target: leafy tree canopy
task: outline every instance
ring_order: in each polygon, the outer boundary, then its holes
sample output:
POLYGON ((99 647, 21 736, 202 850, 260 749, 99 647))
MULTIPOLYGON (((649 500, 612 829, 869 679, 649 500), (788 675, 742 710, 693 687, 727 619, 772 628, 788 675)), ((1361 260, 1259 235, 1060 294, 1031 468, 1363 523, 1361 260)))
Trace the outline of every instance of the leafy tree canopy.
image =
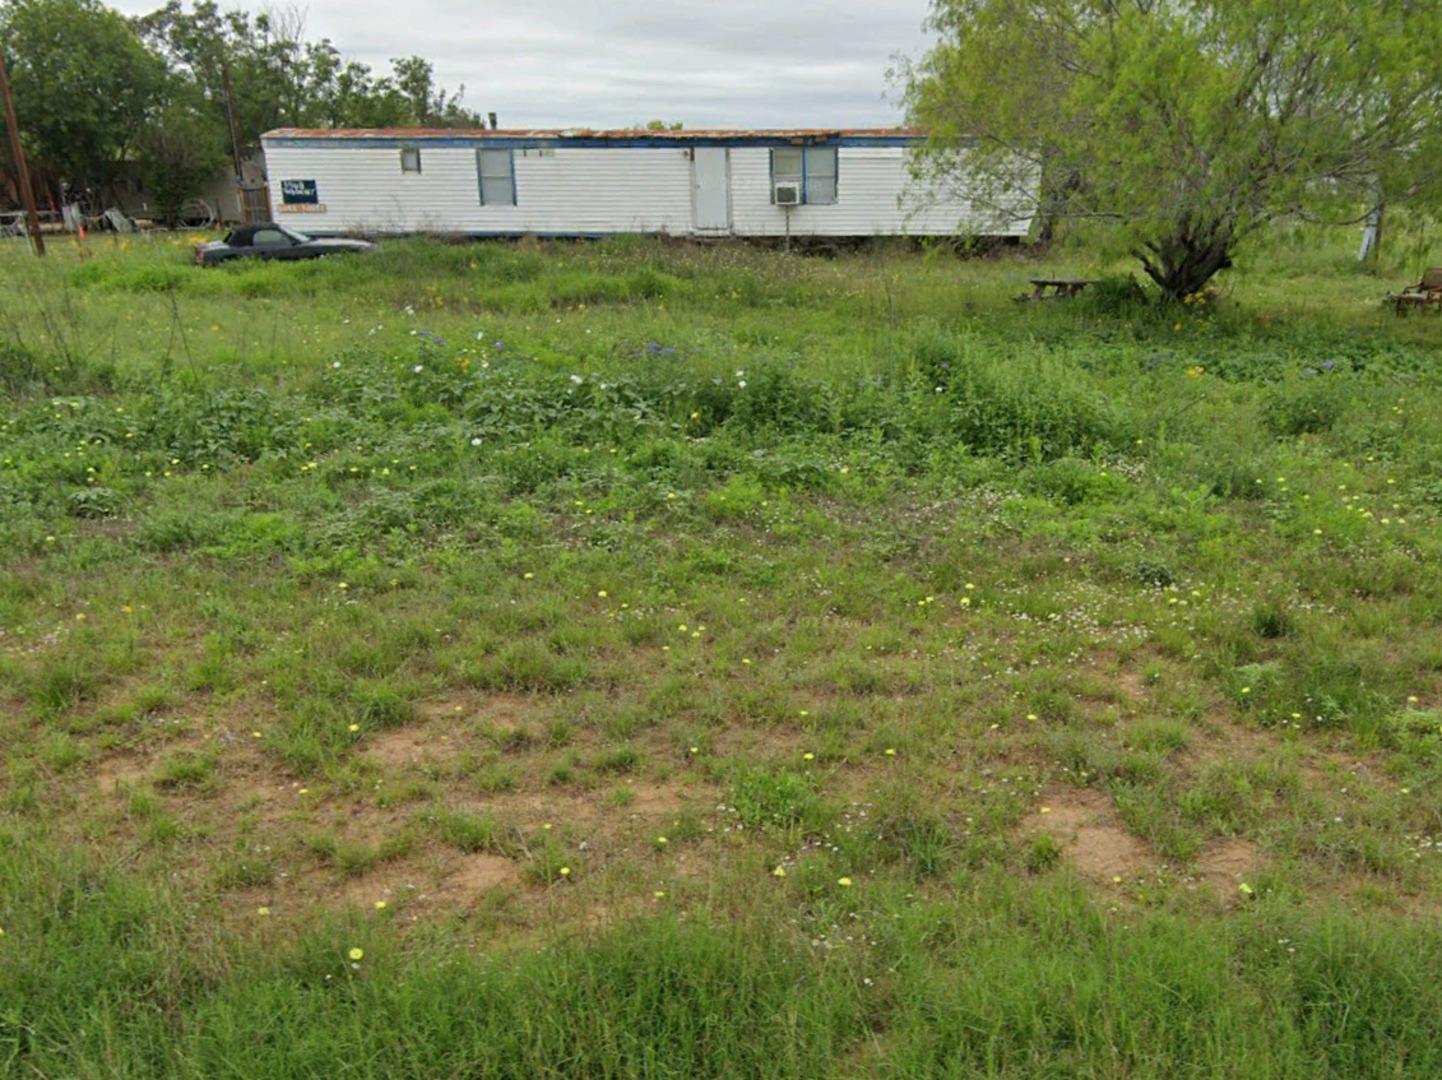
POLYGON ((1002 204, 1022 189, 1038 189, 1043 224, 1071 215, 1106 219, 1169 299, 1195 292, 1230 262, 1241 239, 1279 214, 1353 219, 1380 199, 1430 194, 1442 126, 1442 0, 1046 0, 934 0, 930 25, 940 38, 934 49, 906 73, 905 97, 911 120, 933 132, 917 167, 941 183, 979 174, 982 191, 1002 204))
POLYGON ((410 121, 424 127, 483 127, 480 115, 461 107, 461 100, 464 94, 464 85, 451 95, 435 85, 433 64, 419 56, 391 59, 396 86, 408 104, 410 121))
POLYGON ((188 10, 177 0, 131 21, 96 0, 0 0, 0 39, 4 44, 22 136, 35 163, 76 190, 90 189, 102 198, 128 162, 137 164, 164 217, 172 217, 223 168, 230 155, 227 76, 239 144, 254 147, 261 133, 275 127, 481 126, 480 118, 460 105, 464 87, 452 94, 436 85, 432 63, 416 56, 392 60, 393 75, 377 77, 368 66, 345 58, 329 40, 306 41, 302 16, 294 9, 251 15, 241 10, 222 10, 214 0, 201 0, 188 10))
POLYGON ((187 11, 180 0, 170 0, 163 7, 135 21, 140 35, 165 56, 172 67, 190 77, 223 120, 226 105, 225 72, 229 66, 238 136, 243 145, 254 145, 262 132, 277 127, 479 126, 479 118, 459 105, 464 88, 451 95, 435 86, 432 65, 420 56, 392 61, 394 76, 376 76, 368 65, 346 59, 329 39, 305 41, 303 17, 294 9, 266 12, 253 16, 241 10, 223 10, 212 0, 199 0, 187 11))
POLYGON ((142 44, 123 17, 94 0, 11 0, 0 9, 0 21, 15 106, 29 152, 78 187, 99 187, 111 181, 135 131, 141 128, 165 90, 165 65, 142 44))
POLYGON ((142 181, 155 200, 158 218, 170 224, 179 221, 184 204, 224 171, 230 160, 227 132, 193 83, 180 82, 172 87, 167 102, 135 137, 142 181))

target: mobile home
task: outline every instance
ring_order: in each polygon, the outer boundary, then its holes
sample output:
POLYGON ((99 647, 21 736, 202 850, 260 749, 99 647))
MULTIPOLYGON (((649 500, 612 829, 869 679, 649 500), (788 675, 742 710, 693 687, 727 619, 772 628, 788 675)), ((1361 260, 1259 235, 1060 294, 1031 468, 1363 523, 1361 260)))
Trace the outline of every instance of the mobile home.
POLYGON ((907 156, 926 136, 912 129, 818 130, 634 130, 602 131, 277 129, 262 136, 274 218, 317 234, 441 232, 483 236, 595 236, 630 232, 681 236, 820 237, 967 235, 1017 238, 1027 233, 1034 201, 1024 196, 1002 205, 956 183, 941 193, 912 178, 907 156))

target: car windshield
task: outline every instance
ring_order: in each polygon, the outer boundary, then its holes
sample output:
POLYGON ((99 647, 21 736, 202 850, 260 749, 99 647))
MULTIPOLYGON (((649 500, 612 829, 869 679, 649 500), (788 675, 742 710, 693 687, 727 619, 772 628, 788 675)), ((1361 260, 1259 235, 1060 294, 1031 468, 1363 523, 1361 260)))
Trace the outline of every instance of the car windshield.
MULTIPOLYGON (((226 235, 223 242, 233 247, 243 247, 251 244, 254 228, 249 229, 235 230, 226 235)), ((286 226, 275 225, 265 227, 276 229, 294 243, 306 243, 312 240, 309 236, 286 226)))

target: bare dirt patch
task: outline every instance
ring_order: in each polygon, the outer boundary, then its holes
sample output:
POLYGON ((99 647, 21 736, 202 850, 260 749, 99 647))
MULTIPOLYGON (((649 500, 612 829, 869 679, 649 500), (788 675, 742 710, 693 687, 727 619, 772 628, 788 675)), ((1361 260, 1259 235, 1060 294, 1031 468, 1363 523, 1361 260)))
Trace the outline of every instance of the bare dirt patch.
POLYGON ((668 815, 673 816, 690 805, 707 806, 715 802, 716 789, 708 784, 656 783, 638 781, 626 786, 630 793, 630 800, 622 804, 613 800, 613 788, 600 788, 585 790, 548 790, 531 794, 500 796, 490 806, 513 821, 526 832, 548 824, 589 835, 606 835, 626 831, 617 827, 631 821, 655 820, 668 815))
POLYGON ((1143 674, 1131 671, 1118 672, 1115 681, 1118 689, 1125 699, 1134 703, 1143 703, 1151 699, 1143 674))
MULTIPOLYGON (((818 738, 801 730, 784 726, 761 728, 727 729, 711 733, 711 749, 714 754, 744 756, 754 760, 778 763, 799 764, 800 754, 807 748, 814 749, 818 738)), ((812 698, 811 711, 819 711, 817 700, 812 698)))
POLYGON ((1147 843, 1118 824, 1111 800, 1101 792, 1070 789, 1052 793, 1037 812, 1023 818, 1019 825, 1019 833, 1026 838, 1049 832, 1061 847, 1064 859, 1080 874, 1092 880, 1110 882, 1115 878, 1135 876, 1158 862, 1156 856, 1147 843))
POLYGON ((394 908, 426 894, 425 881, 414 866, 403 863, 395 863, 382 866, 358 878, 348 880, 340 887, 313 887, 322 900, 362 908, 374 908, 380 902, 394 908))
POLYGON ((133 788, 149 782, 167 755, 180 752, 200 753, 213 746, 219 746, 229 755, 231 741, 214 735, 208 737, 192 731, 178 731, 170 735, 169 740, 141 750, 131 750, 105 757, 93 765, 89 774, 93 782, 91 794, 110 795, 118 790, 133 788))
POLYGON ((478 737, 504 736, 527 729, 539 712, 534 699, 519 695, 495 694, 444 697, 421 703, 417 709, 422 722, 378 733, 365 741, 362 750, 364 757, 383 768, 400 769, 416 765, 435 763, 468 747, 474 748, 478 737))
POLYGON ((503 856, 481 853, 462 857, 458 860, 454 870, 444 878, 432 892, 430 898, 437 902, 458 904, 467 906, 486 892, 499 887, 519 885, 522 880, 520 864, 503 856))
POLYGON ((488 725, 496 730, 509 733, 525 726, 527 721, 534 718, 539 710, 533 698, 512 694, 487 694, 454 696, 423 702, 418 707, 419 714, 431 721, 453 720, 488 725))
POLYGON ((96 788, 101 794, 110 794, 123 788, 132 788, 144 782, 149 777, 154 762, 130 756, 122 756, 104 759, 94 771, 93 776, 96 788))
POLYGON ((684 803, 685 797, 674 783, 661 785, 645 783, 636 783, 630 786, 633 796, 631 803, 625 809, 631 813, 647 816, 669 813, 678 810, 684 803))
POLYGON ((1275 755, 1284 745, 1282 740, 1274 733, 1241 725, 1228 716, 1217 714, 1208 716, 1208 731, 1196 739, 1177 759, 1178 763, 1194 771, 1214 762, 1267 757, 1275 755))
POLYGON ((1212 843, 1197 858, 1195 864, 1197 876, 1209 883, 1216 889, 1224 904, 1234 904, 1240 895, 1240 885, 1261 866, 1262 860, 1260 851, 1254 843, 1241 838, 1233 838, 1212 843))
POLYGON ((386 769, 400 769, 438 759, 452 750, 450 736, 442 734, 430 725, 414 725, 380 733, 366 741, 362 749, 364 758, 386 769))
POLYGON ((330 895, 344 905, 373 909, 379 902, 394 908, 403 905, 413 913, 435 906, 470 907, 487 892, 501 887, 519 887, 523 882, 521 865, 512 859, 488 853, 446 856, 431 852, 428 857, 414 858, 376 868, 359 878, 349 881, 337 892, 332 890, 330 895))

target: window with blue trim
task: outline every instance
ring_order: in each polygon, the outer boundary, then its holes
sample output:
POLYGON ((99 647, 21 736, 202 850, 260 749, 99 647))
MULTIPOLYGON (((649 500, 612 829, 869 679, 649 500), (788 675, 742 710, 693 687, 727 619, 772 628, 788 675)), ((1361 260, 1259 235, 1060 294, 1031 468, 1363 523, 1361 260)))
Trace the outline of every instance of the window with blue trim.
POLYGON ((476 153, 481 205, 517 205, 514 177, 513 154, 512 149, 478 149, 476 153))
POLYGON ((777 184, 798 184, 802 192, 802 202, 808 204, 836 204, 838 188, 838 152, 836 146, 807 146, 803 147, 779 147, 771 149, 772 202, 775 202, 775 188, 777 184))

